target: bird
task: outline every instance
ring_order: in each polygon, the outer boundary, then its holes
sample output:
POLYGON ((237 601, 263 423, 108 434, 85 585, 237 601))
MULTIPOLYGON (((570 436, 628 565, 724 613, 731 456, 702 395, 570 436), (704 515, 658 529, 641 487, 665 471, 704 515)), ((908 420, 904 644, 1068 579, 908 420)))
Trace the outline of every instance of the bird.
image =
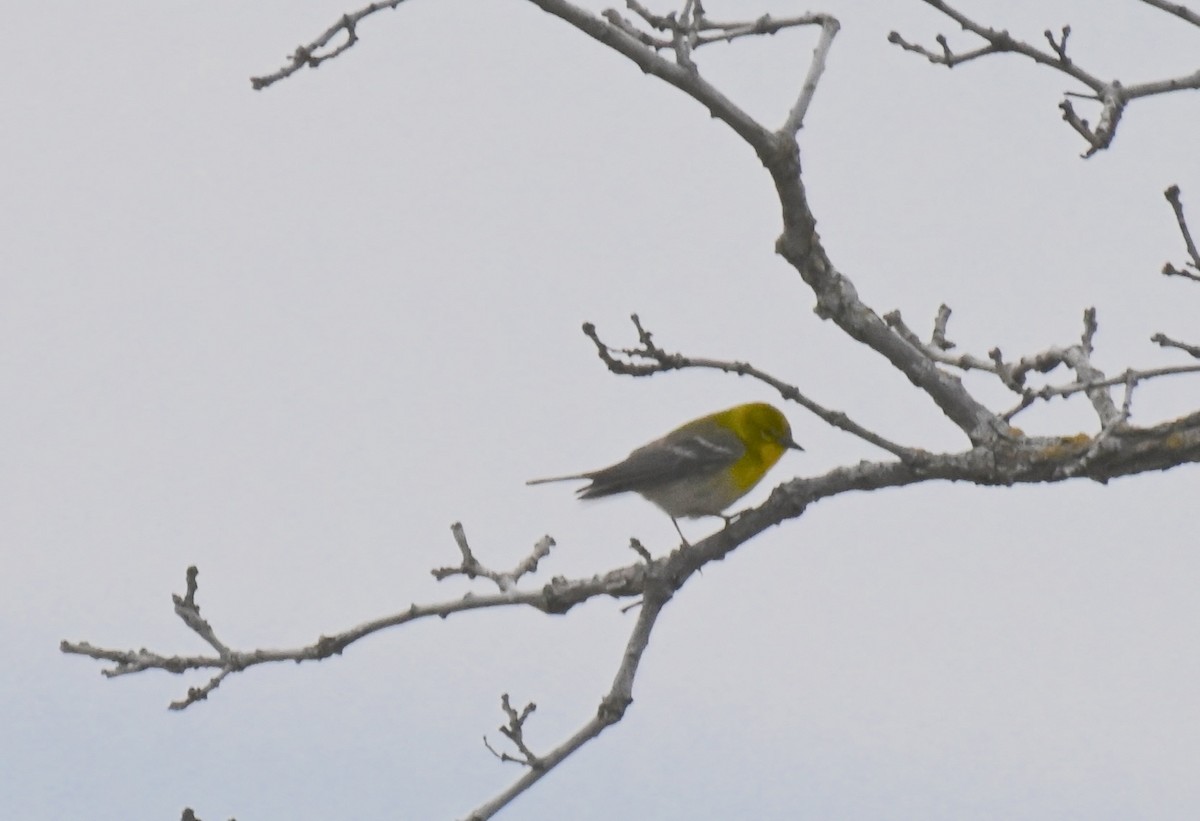
POLYGON ((590 484, 577 490, 579 499, 592 499, 633 491, 659 507, 670 517, 682 540, 687 544, 677 519, 720 515, 728 524, 731 520, 723 511, 752 490, 788 449, 805 450, 793 439, 789 422, 781 411, 768 403, 747 403, 698 418, 631 452, 626 459, 603 469, 527 481, 527 485, 588 480, 590 484))

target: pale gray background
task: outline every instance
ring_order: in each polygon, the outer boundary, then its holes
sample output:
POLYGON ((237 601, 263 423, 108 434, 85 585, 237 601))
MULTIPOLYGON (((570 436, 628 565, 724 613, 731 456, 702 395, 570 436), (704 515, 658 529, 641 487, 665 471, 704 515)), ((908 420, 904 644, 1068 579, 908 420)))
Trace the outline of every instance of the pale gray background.
MULTIPOLYGON (((779 219, 769 180, 748 148, 698 106, 529 4, 415 0, 363 24, 361 44, 340 59, 257 94, 248 85, 352 6, 276 3, 9 3, 0 69, 4 103, 0 328, 3 568, 0 578, 0 818, 176 819, 186 804, 211 819, 455 819, 520 774, 483 750, 481 734, 498 741, 499 693, 538 703, 529 743, 546 750, 589 715, 609 683, 632 619, 602 600, 557 619, 524 612, 475 613, 378 635, 321 665, 262 667, 228 680, 210 701, 176 715, 164 706, 203 678, 148 674, 107 682, 94 661, 59 655, 60 638, 175 652, 206 650, 170 612, 188 564, 199 565, 203 614, 238 648, 291 646, 408 605, 462 594, 467 584, 433 582, 427 570, 457 559, 447 525, 461 519, 482 559, 507 567, 546 531, 560 543, 539 576, 589 574, 634 560, 626 541, 635 534, 658 554, 674 545, 670 521, 636 497, 580 506, 566 487, 525 488, 528 477, 602 466, 687 418, 772 394, 749 380, 695 372, 634 381, 606 373, 578 326, 591 319, 614 344, 634 341, 626 316, 636 310, 668 349, 752 361, 907 445, 961 448, 959 433, 901 377, 811 313, 812 295, 772 250, 779 219)), ((503 815, 523 819, 1110 819, 1200 817, 1200 676, 1196 467, 1112 482, 990 491, 940 484, 826 501, 696 577, 668 608, 653 638, 628 716, 503 815)), ((876 310, 898 308, 923 333, 943 300, 956 309, 950 336, 978 354, 997 344, 1013 355, 1077 339, 1083 307, 1099 308, 1098 364, 1106 369, 1184 361, 1148 344, 1154 330, 1200 342, 1200 288, 1156 274, 1184 252, 1162 189, 1177 181, 1200 224, 1200 96, 1189 93, 1134 104, 1111 151, 1088 162, 1055 108, 1067 79, 1010 57, 945 71, 884 42, 890 28, 930 45, 939 30, 976 45, 918 2, 828 2, 843 24, 801 140, 806 179, 827 249, 876 310)), ((1137 81, 1194 71, 1200 33, 1133 1, 963 3, 963 7, 1030 40, 1069 21, 1075 58, 1099 75, 1137 81)), ((816 40, 813 30, 703 51, 703 70, 769 124, 783 121, 816 40)), ((787 410, 808 454, 786 456, 774 481, 883 455, 792 407, 787 410)), ((1140 390, 1133 421, 1148 424, 1198 406, 1200 382, 1182 379, 1140 390)), ((1091 409, 1076 399, 1022 419, 1029 432, 1095 432, 1091 409)), ((714 18, 808 11, 804 5, 712 2, 714 18)), ((1001 407, 1009 401, 985 379, 970 381, 1001 407)))

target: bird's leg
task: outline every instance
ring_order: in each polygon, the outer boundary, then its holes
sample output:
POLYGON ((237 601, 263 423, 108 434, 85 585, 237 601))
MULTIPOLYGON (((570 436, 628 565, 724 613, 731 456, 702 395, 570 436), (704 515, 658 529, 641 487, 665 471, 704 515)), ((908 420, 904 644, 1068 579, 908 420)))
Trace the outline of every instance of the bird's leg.
POLYGON ((675 517, 671 517, 671 520, 677 532, 681 539, 682 546, 690 549, 691 545, 683 534, 675 517))

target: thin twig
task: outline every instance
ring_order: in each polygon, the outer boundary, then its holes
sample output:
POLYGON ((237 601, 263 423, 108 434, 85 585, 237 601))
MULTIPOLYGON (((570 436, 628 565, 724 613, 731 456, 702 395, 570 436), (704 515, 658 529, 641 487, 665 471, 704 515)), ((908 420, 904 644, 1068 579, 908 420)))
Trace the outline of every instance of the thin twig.
POLYGON ((335 58, 356 44, 358 40, 357 25, 362 19, 379 11, 387 9, 395 9, 403 0, 380 0, 349 14, 344 15, 317 38, 305 45, 298 46, 288 58, 289 62, 272 74, 250 78, 253 90, 261 90, 277 82, 290 76, 305 66, 315 68, 325 61, 335 58), (318 53, 323 49, 341 32, 345 32, 346 38, 344 42, 326 53, 318 53))
POLYGON ((1130 417, 1133 393, 1137 380, 1132 372, 1126 371, 1124 384, 1125 388, 1123 402, 1119 413, 1106 422, 1097 436, 1092 439, 1087 449, 1076 461, 1065 464, 1059 468, 1059 473, 1065 478, 1073 477, 1082 473, 1099 455, 1105 446, 1117 431, 1127 424, 1130 417))
POLYGON ((1151 341, 1162 347, 1179 349, 1187 353, 1193 357, 1200 359, 1200 346, 1184 343, 1173 339, 1161 333, 1156 333, 1151 337, 1151 341))
POLYGON ((774 388, 785 399, 796 402, 826 422, 903 459, 917 458, 919 451, 895 443, 851 420, 844 412, 827 409, 806 396, 796 388, 747 363, 684 356, 680 354, 666 352, 653 341, 653 335, 643 327, 638 316, 634 314, 631 319, 638 333, 640 347, 632 349, 614 349, 601 341, 593 323, 585 323, 582 330, 594 344, 600 357, 611 372, 623 375, 646 376, 661 372, 694 368, 716 370, 753 378, 774 388), (647 360, 644 364, 627 361, 618 357, 647 360))
POLYGON ((826 15, 813 15, 813 22, 821 24, 821 33, 797 100, 788 115, 780 131, 789 135, 795 135, 803 126, 804 118, 815 94, 818 83, 825 70, 826 60, 834 39, 840 28, 840 23, 836 18, 826 15))
POLYGON ((888 36, 888 42, 899 46, 904 50, 924 56, 930 63, 945 65, 950 68, 1003 50, 993 45, 984 46, 974 50, 956 53, 952 52, 944 35, 938 35, 935 39, 941 48, 940 52, 934 52, 920 45, 906 40, 897 31, 891 31, 888 36))
POLYGON ((675 589, 656 574, 664 572, 660 568, 655 574, 647 577, 647 586, 637 620, 625 648, 610 690, 601 700, 595 715, 577 731, 556 748, 536 758, 539 766, 530 766, 526 773, 506 789, 468 814, 463 821, 485 821, 535 784, 556 766, 585 744, 598 736, 606 729, 621 720, 632 701, 633 685, 640 662, 648 644, 650 635, 659 615, 675 589))
POLYGON ((1137 370, 1129 369, 1120 375, 1092 381, 1078 381, 1063 385, 1044 387, 1031 392, 1036 399, 1046 399, 1056 397, 1067 397, 1077 393, 1084 392, 1126 384, 1131 376, 1137 384, 1151 379, 1174 375, 1200 373, 1200 365, 1185 365, 1181 366, 1170 366, 1137 370))
POLYGON ((536 709, 536 704, 530 701, 520 712, 512 707, 507 692, 501 695, 501 707, 509 719, 508 724, 499 727, 499 732, 509 739, 521 754, 519 757, 499 752, 492 747, 486 736, 482 737, 485 747, 498 759, 503 762, 515 762, 534 769, 540 769, 544 767, 542 759, 531 751, 524 739, 524 722, 536 709))
POLYGON ((1151 6, 1176 16, 1186 21, 1195 26, 1200 27, 1200 15, 1190 9, 1181 3, 1171 2, 1164 0, 1140 0, 1144 3, 1151 6))
POLYGON ((905 323, 899 311, 892 311, 884 315, 885 322, 903 338, 934 362, 967 371, 976 370, 991 373, 997 376, 1004 385, 1015 393, 1021 394, 1025 392, 1025 379, 1030 372, 1047 373, 1064 363, 1064 349, 1053 347, 1008 363, 998 347, 991 348, 986 359, 968 352, 950 353, 957 345, 947 339, 947 326, 951 313, 949 307, 943 304, 939 309, 929 343, 924 343, 905 323))
MULTIPOLYGON (((937 34, 938 52, 910 42, 894 31, 889 34, 889 41, 907 51, 922 55, 931 62, 945 65, 949 68, 996 53, 1011 53, 1021 55, 1070 77, 1086 86, 1092 93, 1084 95, 1069 90, 1064 97, 1085 97, 1100 102, 1101 108, 1095 126, 1077 113, 1069 99, 1064 98, 1059 105, 1063 120, 1087 141, 1089 148, 1081 156, 1088 158, 1111 145, 1127 104, 1133 99, 1187 89, 1200 89, 1200 70, 1191 74, 1135 84, 1125 84, 1118 80, 1106 81, 1082 68, 1068 56, 1067 50, 1071 27, 1063 26, 1058 40, 1049 29, 1043 33, 1049 45, 1048 51, 1013 37, 1005 30, 999 30, 982 25, 942 0, 923 0, 926 4, 944 14, 964 29, 984 40, 987 44, 971 51, 954 52, 944 35, 937 34)), ((1175 14, 1193 23, 1195 14, 1179 4, 1142 0, 1152 5, 1175 14)))
POLYGON ((476 559, 467 541, 462 523, 456 522, 451 525, 452 534, 462 556, 462 561, 459 566, 436 568, 430 572, 439 581, 455 575, 463 575, 470 579, 481 577, 492 580, 503 593, 513 589, 522 576, 536 571, 539 561, 547 556, 556 543, 552 537, 545 535, 536 542, 531 552, 524 557, 511 571, 505 572, 491 570, 476 559))
MULTIPOLYGON (((171 704, 171 709, 181 709, 207 697, 231 673, 266 663, 318 661, 340 653, 346 648, 368 635, 414 621, 489 608, 527 606, 548 614, 562 614, 578 604, 599 596, 626 598, 642 595, 646 565, 636 564, 585 579, 571 580, 556 578, 539 589, 526 591, 511 590, 491 595, 467 594, 457 600, 419 605, 414 603, 404 611, 372 620, 335 634, 321 637, 312 644, 292 649, 240 651, 229 649, 213 635, 209 643, 218 649, 216 656, 168 656, 145 650, 118 650, 93 646, 87 642, 60 642, 60 652, 90 657, 114 665, 101 673, 109 678, 155 669, 179 675, 191 670, 214 669, 219 672, 203 687, 189 689, 186 697, 171 704)), ((188 618, 184 622, 198 634, 196 618, 188 618)), ((186 603, 186 597, 177 597, 177 608, 186 603)), ((192 605, 198 615, 192 588, 192 605)))
MULTIPOLYGON (((1200 269, 1200 253, 1193 239, 1185 216, 1181 198, 1181 193, 1179 185, 1172 185, 1163 193, 1173 210, 1190 259, 1189 266, 1200 269)), ((1200 281, 1200 275, 1188 271, 1175 268, 1171 263, 1165 263, 1162 273, 1169 276, 1178 276, 1194 280, 1200 281)))

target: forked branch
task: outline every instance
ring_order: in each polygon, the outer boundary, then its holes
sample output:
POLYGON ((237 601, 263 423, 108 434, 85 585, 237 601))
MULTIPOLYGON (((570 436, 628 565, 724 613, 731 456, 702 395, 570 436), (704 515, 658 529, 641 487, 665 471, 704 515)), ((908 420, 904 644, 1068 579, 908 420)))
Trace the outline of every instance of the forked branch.
POLYGON ((1189 258, 1182 268, 1177 268, 1169 262, 1164 265, 1162 273, 1168 276, 1178 276, 1200 282, 1200 254, 1191 234, 1185 215, 1181 199, 1181 192, 1178 185, 1171 185, 1164 193, 1174 212, 1189 258))
POLYGON ((585 322, 583 332, 593 342, 601 359, 611 372, 622 375, 647 376, 672 370, 695 369, 710 369, 753 378, 773 388, 786 400, 797 403, 830 425, 851 434, 904 460, 919 459, 919 451, 892 442, 854 421, 845 412, 827 409, 805 395, 795 386, 787 383, 747 363, 686 356, 665 351, 653 341, 653 335, 643 327, 639 317, 635 314, 630 317, 638 334, 639 346, 635 348, 616 349, 609 346, 600 339, 594 325, 585 322))
POLYGON ((337 57, 358 43, 357 25, 363 19, 384 9, 394 9, 405 0, 380 0, 342 17, 311 42, 300 45, 289 55, 284 66, 270 74, 250 78, 253 90, 262 90, 306 67, 315 69, 323 63, 337 57), (344 32, 345 38, 340 44, 330 48, 330 43, 344 32))
MULTIPOLYGON (((644 375, 682 368, 704 368, 747 376, 765 383, 828 423, 884 450, 896 459, 855 465, 780 484, 764 504, 736 515, 724 529, 657 559, 634 538, 639 562, 588 579, 554 579, 538 589, 521 589, 555 544, 546 536, 511 571, 494 571, 479 561, 460 524, 452 528, 461 563, 432 571, 436 577, 487 578, 499 591, 410 607, 294 649, 238 651, 228 646, 199 612, 195 568, 189 568, 185 595, 174 597, 176 615, 213 650, 210 655, 182 656, 100 648, 84 642, 62 642, 61 651, 111 663, 103 674, 110 677, 156 669, 178 674, 199 668, 216 673, 171 706, 177 710, 209 697, 230 675, 267 662, 319 660, 339 653, 365 636, 416 620, 494 607, 524 606, 555 615, 596 596, 642 600, 609 691, 580 729, 548 752, 535 752, 525 737, 534 704, 518 709, 502 697, 507 723, 500 729, 517 753, 493 753, 526 769, 510 787, 466 816, 473 821, 488 819, 586 743, 622 718, 633 699, 633 684, 657 618, 668 601, 704 564, 719 560, 767 528, 802 515, 813 502, 848 492, 905 486, 927 481, 963 481, 984 485, 1054 482, 1078 477, 1098 481, 1200 461, 1200 412, 1144 429, 1130 424, 1134 388, 1145 379, 1200 369, 1200 365, 1133 371, 1109 379, 1090 361, 1096 326, 1094 311, 1086 315, 1081 342, 1009 361, 996 348, 986 358, 954 353, 946 332, 950 311, 943 305, 928 343, 918 338, 896 313, 882 317, 860 299, 853 283, 834 266, 819 238, 802 177, 797 140, 839 27, 837 19, 821 14, 726 23, 709 20, 700 0, 683 0, 682 11, 661 16, 630 0, 631 18, 610 9, 599 17, 565 0, 529 0, 695 100, 750 145, 772 177, 780 203, 782 230, 775 247, 813 292, 816 313, 888 361, 963 433, 970 446, 959 452, 937 454, 899 445, 810 399, 793 386, 746 363, 683 356, 663 350, 634 316, 639 347, 617 350, 602 343, 591 324, 584 327, 606 365, 617 374, 644 375), (772 131, 747 114, 702 75, 695 54, 706 45, 807 26, 821 27, 811 58, 781 128, 772 131), (1086 393, 1100 421, 1099 433, 1027 438, 1007 422, 1036 399, 1086 393), (968 392, 953 369, 990 371, 1021 396, 1022 405, 1006 414, 996 414, 968 392), (1061 364, 1072 370, 1073 382, 1031 392, 1024 384, 1029 372, 1049 372, 1061 364), (1108 389, 1120 385, 1125 389, 1119 407, 1108 389)), ((984 40, 974 51, 955 52, 940 34, 937 52, 892 36, 892 42, 948 67, 1002 52, 1020 54, 1077 80, 1102 107, 1095 127, 1076 115, 1068 99, 1061 104, 1064 119, 1089 142, 1088 156, 1110 145, 1126 103, 1140 96, 1200 86, 1200 74, 1134 86, 1102 81, 1077 65, 1069 55, 1070 28, 1046 34, 1047 50, 975 23, 940 0, 923 0, 984 40)), ((402 0, 387 0, 346 15, 310 43, 296 48, 282 69, 251 81, 256 90, 339 56, 358 42, 358 23, 380 10, 396 8, 402 0)), ((1199 263, 1176 191, 1171 199, 1195 269, 1199 263)), ((1194 23, 1181 6, 1143 0, 1194 23)), ((1194 353, 1185 344, 1161 337, 1158 344, 1194 353)))
POLYGON ((168 705, 178 711, 207 698, 230 674, 266 663, 318 661, 339 653, 368 635, 418 620, 492 608, 526 606, 548 614, 562 614, 578 604, 598 596, 626 598, 643 594, 645 565, 633 565, 586 579, 568 580, 557 577, 539 589, 517 590, 514 585, 522 576, 532 572, 554 543, 548 536, 538 541, 529 555, 511 572, 492 571, 476 560, 466 543, 460 524, 453 527, 456 541, 465 558, 459 567, 435 569, 432 574, 440 580, 457 574, 490 579, 501 591, 495 594, 468 594, 458 599, 424 604, 414 603, 400 612, 375 619, 331 635, 323 635, 311 644, 291 649, 238 651, 221 641, 209 623, 201 617, 197 597, 197 568, 187 568, 185 596, 174 595, 175 613, 189 629, 213 648, 215 655, 165 655, 144 649, 124 650, 97 647, 87 642, 62 641, 59 649, 65 653, 85 656, 112 664, 101 672, 108 678, 151 670, 180 674, 193 670, 213 670, 217 672, 202 686, 189 688, 185 696, 168 705))
MULTIPOLYGON (((1044 33, 1049 50, 1015 38, 1008 31, 983 25, 942 0, 921 0, 955 22, 964 30, 982 39, 987 44, 971 50, 954 52, 944 34, 937 34, 935 41, 939 47, 936 51, 909 41, 893 30, 889 35, 889 41, 907 51, 921 55, 933 63, 953 67, 994 54, 1006 53, 1017 54, 1072 78, 1089 90, 1084 93, 1073 91, 1066 92, 1059 106, 1063 120, 1087 142, 1089 147, 1081 156, 1088 158, 1110 146, 1128 103, 1136 99, 1182 90, 1200 89, 1200 70, 1181 76, 1133 84, 1117 80, 1105 81, 1078 65, 1068 54, 1068 42, 1072 27, 1063 25, 1057 37, 1049 28, 1044 33), (1071 101, 1072 97, 1093 100, 1101 105, 1095 126, 1077 113, 1071 101)), ((1142 0, 1148 4, 1170 12, 1194 24, 1196 15, 1180 4, 1142 0)))
MULTIPOLYGON (((551 751, 535 754, 524 740, 523 728, 532 710, 516 711, 518 727, 507 725, 522 756, 510 756, 528 770, 507 789, 466 817, 474 821, 486 820, 590 740, 621 719, 632 700, 633 683, 656 619, 668 600, 704 565, 721 559, 768 528, 802 515, 813 502, 851 492, 904 486, 929 481, 963 481, 984 485, 1054 482, 1078 476, 1098 481, 1200 461, 1200 412, 1151 428, 1141 429, 1122 424, 1112 426, 1097 437, 1010 437, 992 447, 981 446, 957 454, 932 454, 915 461, 862 462, 817 476, 791 480, 777 487, 763 505, 739 513, 729 525, 691 546, 682 546, 661 558, 644 560, 590 579, 555 579, 540 590, 511 591, 493 596, 471 594, 445 604, 413 605, 405 611, 320 640, 311 646, 288 651, 237 651, 229 649, 198 612, 194 569, 189 569, 187 594, 176 598, 177 614, 218 653, 214 656, 166 656, 145 650, 123 651, 98 648, 86 643, 62 642, 62 651, 113 663, 106 677, 157 669, 178 674, 191 669, 217 669, 216 675, 203 687, 193 689, 171 708, 180 709, 205 698, 229 675, 269 661, 310 661, 337 653, 361 637, 423 617, 447 615, 485 607, 526 605, 550 614, 564 612, 576 603, 600 595, 622 598, 642 597, 635 623, 608 693, 601 699, 595 714, 576 732, 551 751)), ((472 560, 476 575, 491 579, 495 574, 472 560)))
MULTIPOLYGON (((1007 422, 1039 401, 1067 397, 1080 393, 1086 394, 1098 417, 1103 430, 1127 420, 1133 389, 1143 382, 1162 377, 1200 372, 1200 366, 1171 366, 1136 369, 1128 368, 1118 376, 1109 377, 1093 363, 1094 340, 1098 327, 1095 308, 1088 308, 1083 315, 1084 329, 1079 343, 1065 346, 1054 346, 1007 361, 999 347, 992 348, 985 357, 967 353, 951 353, 957 346, 948 339, 948 322, 952 312, 948 306, 942 305, 938 312, 930 340, 924 343, 904 322, 898 310, 885 315, 886 321, 915 346, 919 346, 933 361, 965 371, 980 371, 994 374, 1004 386, 1020 397, 1018 404, 999 415, 1007 422), (1028 386, 1027 380, 1031 373, 1049 374, 1061 365, 1073 370, 1074 379, 1063 383, 1048 383, 1039 387, 1028 386), (1108 388, 1124 385, 1126 392, 1122 407, 1115 406, 1108 388)), ((1164 344, 1157 335, 1153 340, 1166 347, 1179 347, 1179 344, 1164 344)))

